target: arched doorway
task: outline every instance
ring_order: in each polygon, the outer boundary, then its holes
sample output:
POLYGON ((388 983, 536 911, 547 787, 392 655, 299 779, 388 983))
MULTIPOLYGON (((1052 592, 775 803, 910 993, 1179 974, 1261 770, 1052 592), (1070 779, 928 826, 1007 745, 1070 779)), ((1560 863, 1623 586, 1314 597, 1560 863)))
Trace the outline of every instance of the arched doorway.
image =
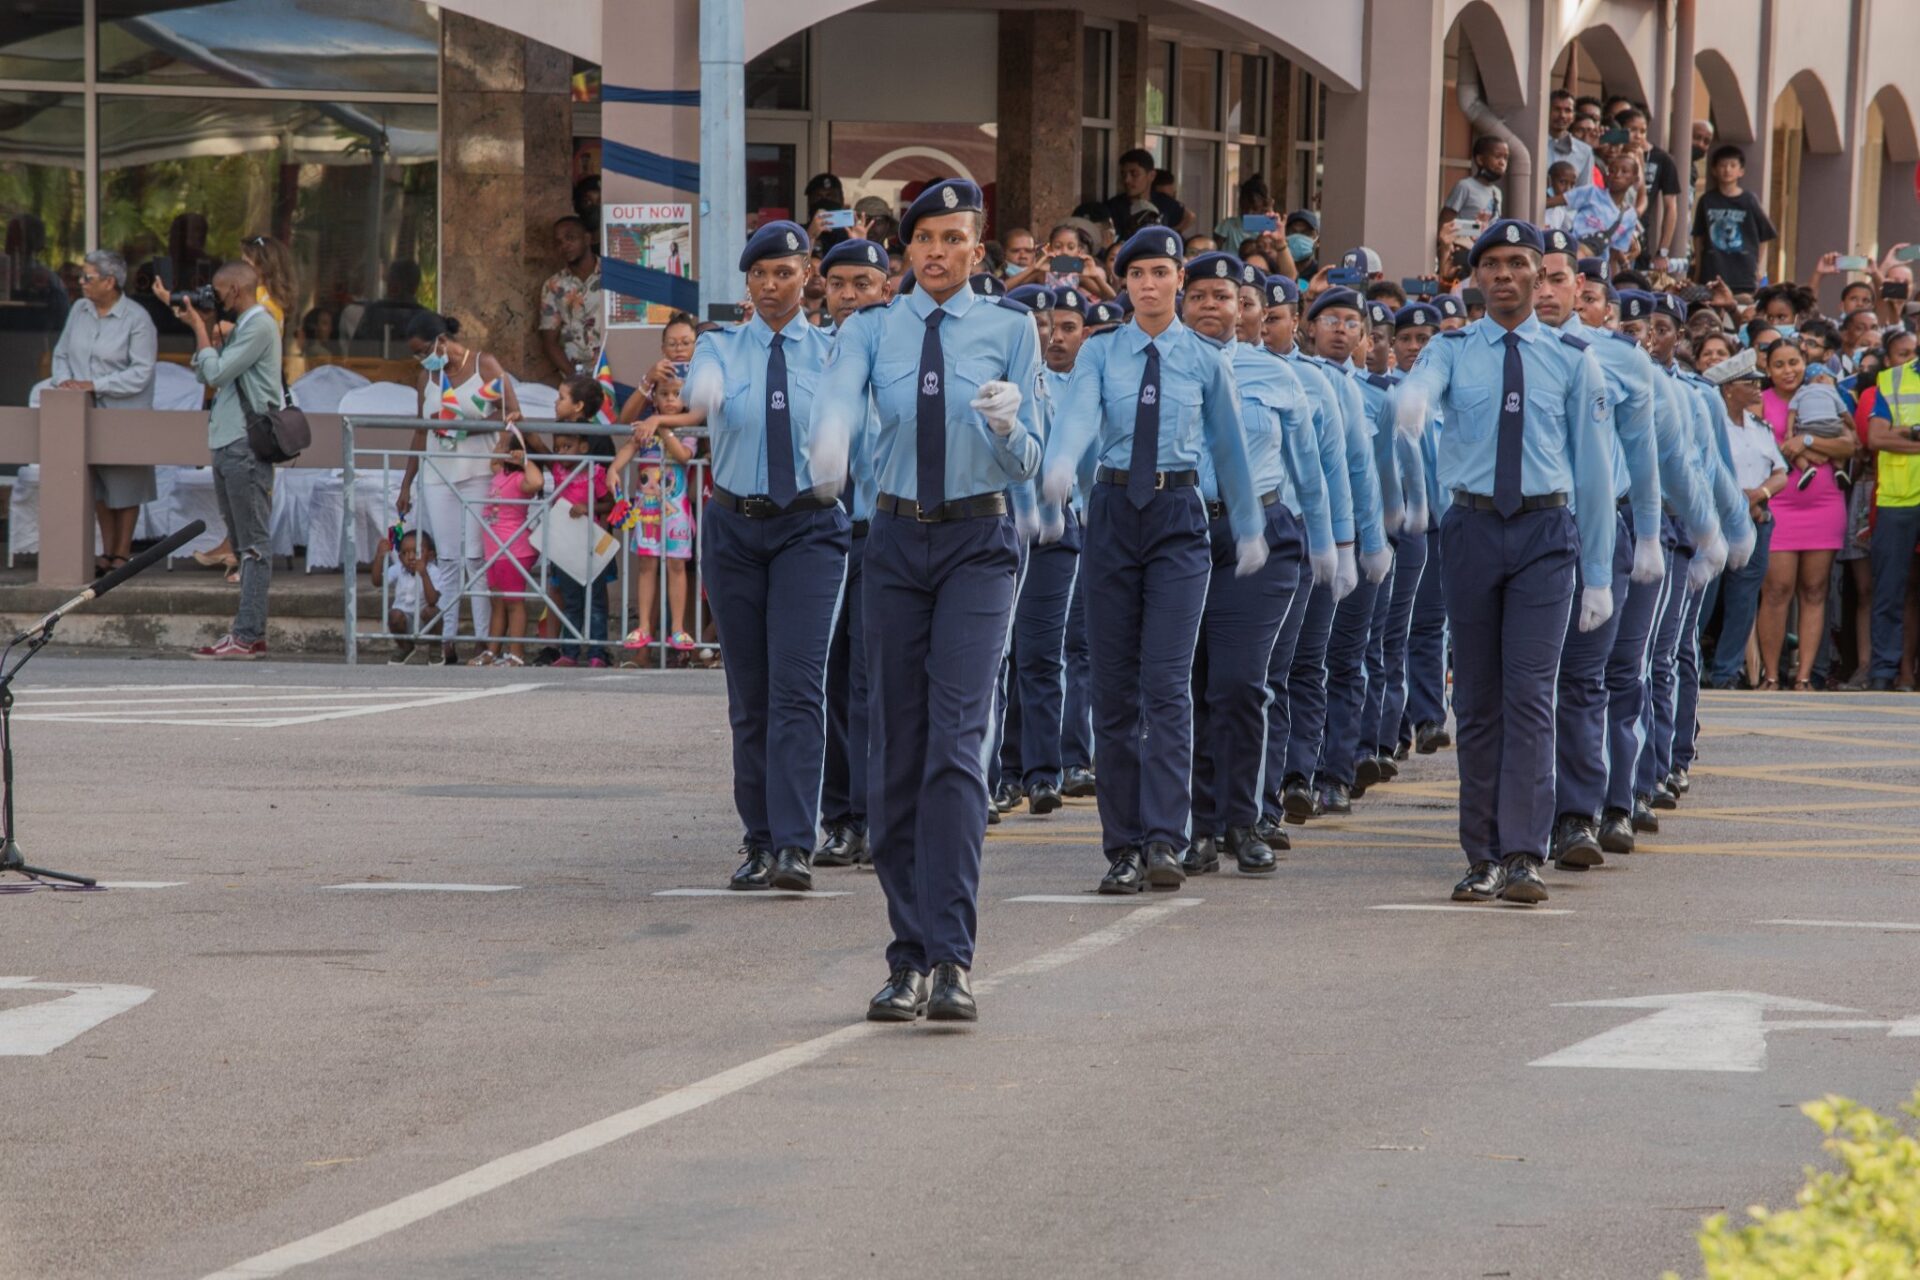
POLYGON ((1818 75, 1809 69, 1800 71, 1788 81, 1773 106, 1767 191, 1761 196, 1779 235, 1763 253, 1763 268, 1770 279, 1805 281, 1822 253, 1829 251, 1852 252, 1851 186, 1839 128, 1830 96, 1818 75))

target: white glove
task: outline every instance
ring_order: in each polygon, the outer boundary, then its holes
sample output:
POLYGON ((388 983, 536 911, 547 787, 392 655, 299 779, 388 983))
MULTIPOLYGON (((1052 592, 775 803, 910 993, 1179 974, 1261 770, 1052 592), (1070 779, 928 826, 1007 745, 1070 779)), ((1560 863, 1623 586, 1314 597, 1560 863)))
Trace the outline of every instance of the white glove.
POLYGON ((845 434, 829 415, 823 415, 818 421, 807 449, 809 469, 816 482, 816 487, 835 497, 840 493, 847 479, 848 440, 845 434))
POLYGON ((1750 527, 1739 539, 1728 543, 1726 567, 1736 570, 1743 568, 1749 561, 1757 545, 1757 534, 1750 527))
POLYGON ((1395 393, 1393 404, 1396 433, 1410 441, 1418 441, 1424 432, 1429 416, 1429 403, 1423 390, 1402 383, 1395 393))
POLYGON ((981 414, 995 434, 1004 437, 1009 436, 1017 420, 1017 414, 1022 402, 1022 395, 1018 387, 1009 382, 995 380, 981 385, 979 394, 969 405, 981 414))
POLYGON ((717 362, 702 362, 693 369, 687 382, 684 399, 688 407, 705 415, 707 426, 711 429, 723 426, 725 393, 723 376, 717 362))
POLYGON ((1407 509, 1403 506, 1384 509, 1383 515, 1383 525, 1385 532, 1391 535, 1401 532, 1405 525, 1407 517, 1407 509))
POLYGON ((1016 515, 1016 532, 1023 541, 1032 542, 1041 535, 1043 527, 1039 511, 1030 508, 1019 510, 1016 515))
POLYGON ((1313 585, 1330 585, 1336 580, 1339 560, 1335 549, 1330 548, 1324 551, 1311 554, 1309 561, 1313 585))
POLYGON ((1688 569, 1688 586, 1693 593, 1701 592, 1726 565, 1729 550, 1723 537, 1717 531, 1708 542, 1696 548, 1688 569))
POLYGON ((1383 546, 1379 551, 1360 555, 1360 565, 1369 583, 1377 584, 1385 580, 1392 569, 1394 558, 1391 546, 1383 546))
POLYGON ((1613 613, 1613 601, 1610 586, 1586 587, 1582 592, 1578 628, 1581 633, 1592 632, 1607 622, 1613 613))
POLYGON ((1237 540, 1237 562, 1234 576, 1242 578, 1250 576, 1260 571, 1268 560, 1269 550, 1264 536, 1237 540))
POLYGON ((1636 538, 1630 580, 1637 584, 1651 584, 1659 581, 1664 577, 1666 569, 1664 553, 1659 538, 1636 538))
POLYGON ((1064 513, 1058 504, 1048 503, 1038 518, 1039 522, 1038 541, 1044 545, 1058 542, 1064 534, 1064 513))
POLYGON ((1336 603, 1342 600, 1356 588, 1359 578, 1355 560, 1355 552, 1352 544, 1337 547, 1336 564, 1336 571, 1332 581, 1332 593, 1336 603))
POLYGON ((1065 507, 1071 497, 1075 477, 1072 463, 1060 461, 1045 473, 1042 484, 1042 496, 1045 501, 1057 508, 1065 507))

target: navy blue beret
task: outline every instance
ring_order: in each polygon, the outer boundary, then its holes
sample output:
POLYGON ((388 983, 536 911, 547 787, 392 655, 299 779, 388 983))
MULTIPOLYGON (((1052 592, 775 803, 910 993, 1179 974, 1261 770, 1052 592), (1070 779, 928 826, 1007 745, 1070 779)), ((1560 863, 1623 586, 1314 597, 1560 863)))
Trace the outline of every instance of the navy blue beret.
POLYGON ((1605 259, 1594 257, 1586 257, 1578 259, 1578 267, 1580 274, 1586 278, 1599 282, 1606 282, 1608 278, 1607 264, 1605 259))
POLYGON ((1134 307, 1128 294, 1123 288, 1112 301, 1123 317, 1132 315, 1134 307))
POLYGON ((1056 297, 1053 291, 1045 286, 1030 284, 1010 290, 1006 296, 1027 306, 1031 311, 1038 312, 1053 311, 1057 305, 1056 297))
POLYGON ((1542 240, 1545 254, 1564 254, 1577 259, 1578 246, 1574 239, 1563 230, 1552 228, 1541 228, 1542 240))
POLYGON ((1266 277, 1265 273, 1251 263, 1241 263, 1240 282, 1242 286, 1258 289, 1263 287, 1266 277))
POLYGON ((1619 294, 1611 284, 1603 281, 1603 286, 1605 293, 1605 298, 1609 304, 1618 304, 1619 300, 1619 294))
POLYGON ((1068 310, 1084 314, 1089 304, 1089 299, 1073 286, 1060 286, 1050 289, 1053 300, 1053 309, 1058 310, 1068 310))
POLYGON ((1532 250, 1535 254, 1544 254, 1545 246, 1538 228, 1527 222, 1517 219, 1501 219, 1492 223, 1475 242, 1468 254, 1469 266, 1475 266, 1486 251, 1497 246, 1516 246, 1532 250))
POLYGON ((885 246, 872 240, 849 239, 836 244, 823 255, 819 269, 823 275, 836 267, 847 266, 876 269, 884 273, 889 270, 889 258, 885 246))
POLYGON ((1324 311, 1335 308, 1349 309, 1365 315, 1365 303, 1356 291, 1341 286, 1326 291, 1313 301, 1306 314, 1306 318, 1311 321, 1324 311))
POLYGON ((1437 329, 1443 319, 1440 309, 1432 303, 1421 301, 1414 301, 1401 308, 1395 313, 1394 322, 1397 328, 1425 326, 1437 329))
POLYGON ((1452 294, 1442 294, 1435 299, 1434 304, 1439 310, 1443 318, 1462 318, 1466 315, 1462 298, 1452 294))
POLYGON ((1369 300, 1366 309, 1366 318, 1370 327, 1393 327, 1396 323, 1395 310, 1378 300, 1369 300))
POLYGON ((1114 262, 1114 274, 1124 278, 1132 262, 1163 258, 1171 260, 1177 265, 1182 258, 1182 241, 1178 233, 1160 225, 1150 225, 1136 232, 1117 253, 1114 262))
POLYGON ((1218 280, 1232 283, 1237 287, 1242 280, 1244 265, 1236 255, 1220 251, 1202 253, 1188 260, 1185 266, 1184 279, 1188 286, 1203 280, 1218 280))
POLYGON ((1623 320, 1645 320, 1650 318, 1655 308, 1655 300, 1651 294, 1642 290, 1626 289, 1618 291, 1618 298, 1623 320))
POLYGON ((908 207, 900 220, 900 237, 903 242, 911 241, 916 223, 922 216, 935 216, 963 212, 984 212, 983 194, 979 186, 969 180, 956 178, 941 181, 928 186, 908 207))
POLYGON ((1088 326, 1097 327, 1116 325, 1123 321, 1124 313, 1116 303, 1111 301, 1102 300, 1091 303, 1085 310, 1085 319, 1088 326))
POLYGON ((756 262, 768 258, 811 254, 811 242, 805 229, 793 221, 777 220, 761 226, 749 239, 743 249, 738 264, 738 270, 746 271, 756 262))
POLYGON ((1654 313, 1667 316, 1683 327, 1687 318, 1686 306, 1678 297, 1670 293, 1662 292, 1654 296, 1654 313))
POLYGON ((988 272, 978 272, 969 277, 969 288, 976 294, 991 297, 1004 297, 1007 291, 1003 279, 988 272))
POLYGON ((1299 289, 1296 281, 1287 275, 1277 273, 1266 277, 1262 291, 1267 307, 1297 305, 1299 298, 1299 289))

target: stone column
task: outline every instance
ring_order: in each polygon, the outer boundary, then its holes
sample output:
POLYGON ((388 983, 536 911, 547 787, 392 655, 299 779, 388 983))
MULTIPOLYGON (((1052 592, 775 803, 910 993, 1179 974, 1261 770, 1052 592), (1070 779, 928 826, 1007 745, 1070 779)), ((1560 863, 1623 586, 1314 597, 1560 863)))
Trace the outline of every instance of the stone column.
MULTIPOLYGON (((1114 114, 1117 154, 1145 144, 1145 73, 1144 69, 1146 24, 1144 20, 1134 22, 1119 22, 1117 34, 1114 114)), ((1111 193, 1096 193, 1102 198, 1111 193)))
POLYGON ((440 310, 460 317, 463 336, 497 357, 509 372, 524 379, 549 380, 555 376, 538 341, 539 285, 557 267, 550 228, 555 219, 571 212, 571 57, 562 51, 450 10, 443 10, 443 73, 440 114, 442 180, 440 310))
POLYGON ((37 573, 37 583, 46 586, 75 587, 92 581, 96 535, 90 473, 88 469, 90 398, 85 392, 48 389, 42 395, 39 416, 38 460, 40 467, 39 513, 41 536, 37 573))
POLYGON ((1047 225, 1068 215, 1079 202, 1081 165, 1082 15, 1076 10, 1002 10, 999 15, 999 49, 996 225, 992 233, 1003 238, 1008 229, 1024 226, 1044 240, 1047 225))
POLYGON ((1364 39, 1363 89, 1355 93, 1330 92, 1328 98, 1322 252, 1325 259, 1363 243, 1377 251, 1391 276, 1423 273, 1431 264, 1437 215, 1440 125, 1438 106, 1444 83, 1444 14, 1440 0, 1368 0, 1364 39))

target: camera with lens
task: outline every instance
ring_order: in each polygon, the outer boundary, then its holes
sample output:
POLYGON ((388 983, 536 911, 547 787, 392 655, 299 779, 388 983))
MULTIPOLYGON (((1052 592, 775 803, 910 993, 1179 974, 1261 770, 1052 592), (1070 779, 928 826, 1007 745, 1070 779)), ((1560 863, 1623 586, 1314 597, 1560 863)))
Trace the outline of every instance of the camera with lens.
POLYGON ((190 306, 196 310, 210 315, 217 314, 220 308, 220 304, 212 284, 205 284, 195 288, 174 293, 171 297, 171 307, 177 311, 183 311, 190 306))

